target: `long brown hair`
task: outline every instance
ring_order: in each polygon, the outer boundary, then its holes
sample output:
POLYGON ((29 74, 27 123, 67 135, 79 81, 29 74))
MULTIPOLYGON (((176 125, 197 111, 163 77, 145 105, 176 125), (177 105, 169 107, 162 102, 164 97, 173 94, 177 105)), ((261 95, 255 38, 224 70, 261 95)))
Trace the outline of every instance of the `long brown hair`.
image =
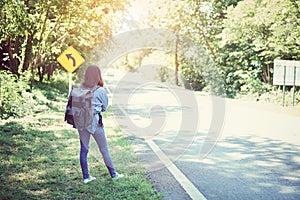
POLYGON ((99 67, 95 65, 91 65, 86 69, 85 76, 84 80, 82 84, 84 87, 91 88, 96 87, 94 86, 98 85, 102 87, 103 87, 104 83, 101 75, 101 71, 99 67))

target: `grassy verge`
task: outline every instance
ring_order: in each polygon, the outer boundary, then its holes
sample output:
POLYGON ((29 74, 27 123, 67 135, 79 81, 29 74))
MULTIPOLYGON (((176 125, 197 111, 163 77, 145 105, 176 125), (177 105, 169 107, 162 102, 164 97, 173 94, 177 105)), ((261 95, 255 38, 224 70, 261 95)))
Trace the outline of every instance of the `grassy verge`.
POLYGON ((105 120, 108 125, 106 127, 106 133, 113 159, 116 167, 120 172, 126 174, 125 178, 113 181, 110 178, 101 156, 94 142, 92 141, 89 156, 89 168, 92 175, 98 178, 94 181, 87 185, 83 184, 79 160, 79 142, 77 132, 63 121, 63 115, 65 103, 52 102, 53 109, 20 119, 7 120, 0 122, 0 157, 1 161, 0 166, 1 175, 0 180, 1 184, 0 199, 161 199, 160 195, 154 190, 142 167, 138 162, 130 142, 126 136, 121 133, 120 129, 109 125, 113 115, 108 114, 105 120))

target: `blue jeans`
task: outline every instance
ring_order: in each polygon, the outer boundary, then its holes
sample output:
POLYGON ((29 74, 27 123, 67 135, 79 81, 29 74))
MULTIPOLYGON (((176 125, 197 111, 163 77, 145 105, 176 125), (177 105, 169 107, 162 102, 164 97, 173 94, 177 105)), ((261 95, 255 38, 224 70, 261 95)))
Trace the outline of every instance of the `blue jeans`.
MULTIPOLYGON (((109 172, 111 177, 115 177, 116 176, 116 172, 109 152, 105 134, 104 127, 102 126, 98 126, 95 133, 93 134, 92 134, 98 146, 104 160, 104 162, 109 172)), ((87 157, 89 150, 89 143, 91 134, 88 131, 84 130, 83 131, 79 131, 80 141, 80 163, 82 171, 83 177, 84 179, 89 178, 88 161, 87 157)))

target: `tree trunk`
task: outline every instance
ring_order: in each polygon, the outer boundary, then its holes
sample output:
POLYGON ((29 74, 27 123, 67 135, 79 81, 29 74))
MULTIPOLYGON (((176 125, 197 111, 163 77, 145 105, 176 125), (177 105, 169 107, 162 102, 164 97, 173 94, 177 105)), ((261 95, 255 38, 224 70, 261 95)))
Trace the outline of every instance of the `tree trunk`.
POLYGON ((176 34, 176 38, 175 51, 175 84, 178 86, 179 85, 178 74, 179 63, 178 62, 178 50, 179 40, 179 36, 180 35, 176 34))
POLYGON ((16 49, 14 47, 17 45, 15 44, 13 48, 13 46, 11 39, 9 37, 8 42, 8 47, 9 63, 9 68, 12 73, 17 75, 19 76, 18 70, 19 64, 18 59, 13 57, 16 52, 15 51, 16 49))
POLYGON ((54 69, 54 64, 51 64, 48 69, 47 74, 47 80, 50 81, 50 79, 53 73, 54 69))
POLYGON ((27 40, 26 48, 25 53, 24 61, 22 69, 22 73, 23 72, 27 71, 31 62, 32 58, 32 49, 33 35, 31 34, 29 34, 27 40))
POLYGON ((44 66, 43 66, 44 64, 42 60, 42 56, 40 55, 38 55, 38 61, 36 65, 37 71, 38 69, 38 74, 39 82, 42 82, 43 80, 44 70, 44 66))
POLYGON ((271 83, 271 72, 270 67, 271 69, 271 64, 267 64, 267 65, 263 67, 262 72, 262 76, 261 74, 262 78, 262 81, 265 83, 271 83))

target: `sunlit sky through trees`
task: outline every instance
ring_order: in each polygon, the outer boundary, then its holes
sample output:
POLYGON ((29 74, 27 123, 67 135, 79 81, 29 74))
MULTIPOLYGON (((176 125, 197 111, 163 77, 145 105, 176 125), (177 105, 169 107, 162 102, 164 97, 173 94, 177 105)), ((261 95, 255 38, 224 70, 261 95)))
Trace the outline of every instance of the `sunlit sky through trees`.
POLYGON ((131 0, 130 3, 130 5, 125 12, 124 18, 123 18, 121 27, 119 28, 117 32, 122 32, 130 30, 139 28, 143 28, 147 27, 145 23, 144 24, 146 16, 147 17, 149 10, 151 10, 151 6, 154 4, 148 3, 151 1, 145 0, 131 0))

